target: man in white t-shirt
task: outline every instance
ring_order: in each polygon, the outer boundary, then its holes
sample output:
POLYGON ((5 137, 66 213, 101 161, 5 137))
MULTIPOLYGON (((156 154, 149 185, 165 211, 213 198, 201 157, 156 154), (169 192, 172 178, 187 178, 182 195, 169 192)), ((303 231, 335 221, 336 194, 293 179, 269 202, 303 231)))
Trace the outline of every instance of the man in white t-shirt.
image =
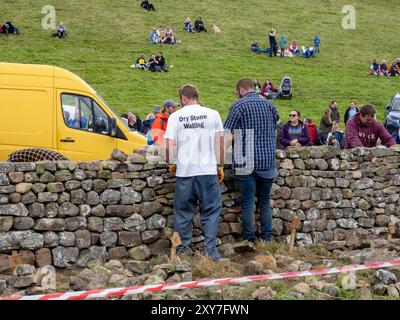
POLYGON ((171 115, 169 119, 165 137, 167 144, 176 148, 176 167, 172 167, 171 172, 176 174, 177 179, 174 203, 175 219, 175 228, 179 233, 182 243, 177 249, 177 254, 194 254, 189 247, 192 241, 192 222, 198 199, 200 203, 200 211, 202 228, 205 239, 203 253, 208 255, 212 260, 219 261, 221 257, 216 246, 216 240, 220 215, 222 207, 219 182, 223 182, 223 168, 217 168, 217 162, 215 148, 215 138, 217 133, 223 131, 223 125, 219 113, 214 110, 201 106, 198 101, 198 92, 195 86, 189 85, 184 85, 179 92, 182 108, 171 115))

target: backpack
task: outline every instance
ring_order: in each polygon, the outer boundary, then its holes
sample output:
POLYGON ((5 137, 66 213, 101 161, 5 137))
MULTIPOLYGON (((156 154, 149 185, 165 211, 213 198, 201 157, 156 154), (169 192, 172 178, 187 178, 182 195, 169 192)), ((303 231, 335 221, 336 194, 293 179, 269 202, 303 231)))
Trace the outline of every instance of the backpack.
MULTIPOLYGON (((154 143, 154 141, 152 135, 152 124, 144 131, 146 132, 142 132, 145 134, 147 140, 147 144, 149 145, 153 145, 154 143)), ((160 118, 162 123, 161 127, 163 128, 165 123, 165 120, 162 118, 160 118)))
POLYGON ((339 143, 342 150, 343 148, 344 150, 345 141, 344 137, 344 133, 340 131, 335 131, 333 132, 332 133, 332 134, 336 139, 339 143))
POLYGON ((317 126, 316 128, 316 138, 314 144, 314 145, 318 146, 327 144, 326 143, 326 141, 324 137, 324 136, 321 131, 317 126))

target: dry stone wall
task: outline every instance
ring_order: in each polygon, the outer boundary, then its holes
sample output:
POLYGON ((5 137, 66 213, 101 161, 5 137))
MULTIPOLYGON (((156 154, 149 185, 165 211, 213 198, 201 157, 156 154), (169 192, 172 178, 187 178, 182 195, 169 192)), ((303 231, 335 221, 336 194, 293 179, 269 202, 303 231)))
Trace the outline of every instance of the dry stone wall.
MULTIPOLYGON (((95 259, 104 261, 131 256, 133 260, 144 261, 169 249, 173 228, 173 201, 175 186, 175 177, 168 173, 168 166, 157 157, 143 150, 142 154, 134 154, 128 157, 114 152, 114 161, 75 162, 0 163, 0 271, 5 270, 12 251, 18 251, 24 262, 44 266, 50 264, 60 268, 74 266, 85 267, 88 262, 95 259)), ((307 245, 323 241, 348 240, 351 234, 358 233, 356 238, 381 235, 387 233, 389 222, 400 228, 400 155, 391 149, 358 149, 342 151, 327 146, 307 148, 290 148, 285 151, 277 150, 276 159, 280 174, 273 186, 271 201, 273 213, 273 236, 280 241, 286 241, 290 232, 290 222, 296 214, 301 220, 297 236, 297 245, 307 245)), ((241 236, 240 195, 235 187, 233 171, 228 167, 225 171, 226 178, 221 187, 223 206, 218 233, 218 246, 234 242, 241 236)), ((194 217, 193 241, 200 246, 204 238, 200 226, 200 217, 198 213, 194 217)))

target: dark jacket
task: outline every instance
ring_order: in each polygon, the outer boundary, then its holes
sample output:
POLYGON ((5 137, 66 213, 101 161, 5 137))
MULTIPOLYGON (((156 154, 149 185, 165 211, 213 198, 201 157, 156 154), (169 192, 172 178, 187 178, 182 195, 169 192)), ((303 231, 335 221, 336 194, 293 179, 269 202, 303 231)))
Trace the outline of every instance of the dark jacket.
POLYGON ((295 138, 291 138, 289 134, 289 130, 291 126, 290 122, 286 123, 283 127, 281 131, 280 138, 280 142, 284 148, 290 146, 290 144, 291 140, 296 139, 297 139, 299 143, 303 146, 307 146, 310 145, 310 140, 307 127, 302 123, 304 122, 299 121, 299 124, 295 127, 301 127, 301 134, 295 138))
MULTIPOLYGON (((328 133, 332 131, 332 124, 333 124, 330 120, 328 115, 324 115, 321 119, 320 124, 320 128, 321 132, 326 140, 328 133)), ((334 120, 332 119, 331 119, 332 121, 334 120)))
POLYGON ((331 120, 334 121, 339 122, 340 120, 340 114, 338 109, 337 107, 335 108, 331 108, 331 120))
MULTIPOLYGON (((345 124, 346 124, 348 120, 349 120, 351 107, 348 107, 345 112, 344 119, 345 124)), ((359 108, 357 107, 356 106, 356 111, 359 112, 359 108)))

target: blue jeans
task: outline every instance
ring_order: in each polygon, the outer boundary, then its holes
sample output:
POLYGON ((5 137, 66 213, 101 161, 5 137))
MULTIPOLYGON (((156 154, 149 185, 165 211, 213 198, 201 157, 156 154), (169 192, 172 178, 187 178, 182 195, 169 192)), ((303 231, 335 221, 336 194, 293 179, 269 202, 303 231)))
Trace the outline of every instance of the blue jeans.
POLYGON ((260 215, 261 235, 264 240, 271 241, 272 237, 272 211, 270 207, 270 198, 272 186, 274 179, 264 179, 260 177, 254 172, 252 175, 242 176, 237 175, 236 178, 238 182, 242 200, 243 239, 247 240, 251 240, 255 238, 255 231, 256 233, 254 214, 254 206, 255 196, 257 193, 258 204, 260 215))
POLYGON ((220 216, 222 208, 220 189, 218 178, 216 175, 205 175, 207 176, 181 177, 177 177, 176 184, 176 189, 174 202, 175 224, 175 229, 179 234, 183 246, 188 246, 192 241, 192 222, 198 199, 200 203, 200 219, 203 232, 205 238, 204 247, 207 254, 214 255, 216 248, 216 240, 220 216))

